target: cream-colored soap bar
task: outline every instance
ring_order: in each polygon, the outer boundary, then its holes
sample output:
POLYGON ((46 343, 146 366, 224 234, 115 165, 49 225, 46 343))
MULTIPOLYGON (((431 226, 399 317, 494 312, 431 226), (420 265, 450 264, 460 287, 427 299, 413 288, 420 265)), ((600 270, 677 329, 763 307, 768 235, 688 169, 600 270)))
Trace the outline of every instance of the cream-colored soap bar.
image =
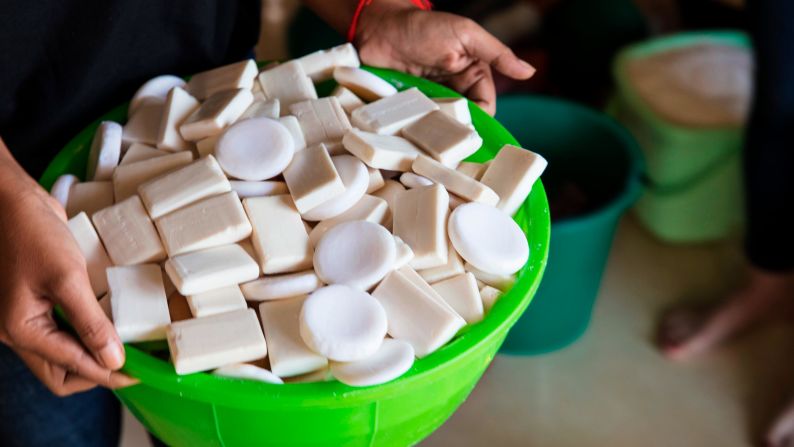
POLYGON ((443 280, 432 285, 433 289, 469 324, 477 323, 482 320, 484 312, 482 301, 475 277, 470 273, 465 273, 443 280))
POLYGON ((484 311, 485 313, 489 312, 502 293, 501 291, 491 286, 485 285, 480 290, 480 294, 483 305, 484 311))
POLYGON ((366 104, 350 90, 343 86, 339 85, 332 91, 331 96, 336 97, 344 110, 347 114, 351 114, 356 109, 366 104))
POLYGON ((119 165, 124 165, 153 158, 169 154, 168 152, 159 150, 154 147, 139 143, 134 143, 129 147, 120 161, 119 165))
POLYGON ((203 293, 187 296, 186 299, 192 315, 196 318, 248 308, 245 299, 238 285, 232 285, 208 291, 203 293))
POLYGON ((112 265, 107 253, 100 240, 90 220, 84 211, 68 220, 68 227, 85 259, 87 271, 92 289, 97 297, 106 293, 108 289, 106 273, 106 269, 112 265))
POLYGON ((179 131, 185 140, 193 142, 221 133, 223 129, 236 121, 253 102, 253 95, 250 90, 244 89, 221 91, 212 95, 197 109, 187 117, 179 127, 179 131))
POLYGON ((187 296, 201 293, 226 286, 235 285, 255 279, 259 274, 259 269, 256 263, 240 245, 231 244, 178 255, 169 259, 165 264, 165 270, 170 278, 181 294, 187 296))
POLYGON ((215 93, 228 90, 243 89, 251 89, 258 73, 258 69, 254 60, 250 59, 215 68, 193 75, 187 84, 186 88, 192 95, 201 100, 211 97, 215 93))
POLYGON ((306 142, 305 137, 298 121, 296 117, 289 115, 279 118, 279 122, 286 127, 293 139, 295 150, 296 152, 301 150, 306 147, 306 142))
POLYGON ((267 345, 255 311, 251 309, 242 309, 173 323, 167 328, 167 338, 173 364, 177 373, 181 375, 208 370, 234 363, 253 361, 267 356, 267 345))
POLYGON ((165 98, 148 97, 141 100, 135 111, 128 119, 123 128, 122 139, 122 147, 128 147, 134 143, 140 143, 154 146, 157 141, 159 129, 165 105, 165 98))
POLYGON ((414 188, 433 185, 435 182, 425 177, 416 174, 412 172, 406 172, 401 175, 399 179, 402 184, 407 188, 414 188))
POLYGON ((214 153, 217 142, 221 135, 220 133, 216 135, 207 137, 202 139, 195 142, 195 146, 198 157, 199 158, 205 157, 214 153))
POLYGON ((448 245, 448 258, 445 264, 434 268, 419 270, 418 272, 424 280, 431 284, 465 273, 464 264, 461 258, 450 242, 448 245))
POLYGON ((514 215, 531 191, 532 186, 546 168, 547 162, 543 157, 531 151, 510 145, 505 145, 500 150, 482 177, 481 182, 494 190, 501 197, 497 207, 509 215, 514 215))
POLYGON ((287 195, 278 195, 274 196, 249 198, 242 201, 253 228, 252 242, 263 273, 270 274, 293 272, 310 269, 312 265, 313 250, 305 227, 291 197, 287 195))
POLYGON ((260 316, 269 350, 269 358, 272 371, 280 377, 293 377, 324 369, 328 363, 327 359, 308 348, 300 335, 300 329, 299 318, 306 296, 281 300, 265 302, 259 306, 260 316))
POLYGON ((66 208, 67 216, 72 217, 81 212, 92 215, 97 211, 107 207, 113 205, 114 201, 113 183, 109 181, 97 181, 91 182, 76 183, 72 186, 66 208))
POLYGON ((515 277, 512 275, 500 275, 483 272, 467 262, 463 264, 465 271, 470 272, 474 275, 476 279, 490 286, 500 290, 505 291, 512 287, 515 282, 515 277))
POLYGON ((267 196, 283 194, 288 194, 289 192, 285 182, 277 181, 230 181, 232 190, 236 192, 241 199, 251 197, 267 196))
POLYGON ((462 162, 457 166, 456 170, 467 176, 479 181, 487 168, 488 168, 489 164, 484 163, 468 162, 462 162))
POLYGON ((444 307, 450 312, 457 314, 456 310, 426 281, 413 269, 409 266, 404 266, 398 269, 402 275, 421 290, 429 297, 444 307))
POLYGON ((133 196, 97 212, 91 217, 94 225, 114 265, 128 265, 162 261, 166 256, 165 251, 152 221, 148 215, 138 196, 133 196))
POLYGON ((317 99, 317 93, 311 80, 307 75, 301 64, 296 61, 290 61, 265 70, 260 73, 258 77, 258 81, 261 87, 262 91, 268 99, 277 99, 280 101, 282 113, 287 110, 294 103, 312 99, 317 99))
POLYGON ((175 87, 168 94, 165 104, 162 119, 159 128, 157 144, 157 149, 173 152, 192 149, 192 145, 183 139, 179 131, 179 126, 195 111, 199 108, 200 102, 180 87, 175 87))
POLYGON ((372 193, 380 189, 385 185, 385 181, 380 170, 371 167, 367 167, 368 175, 369 176, 367 189, 366 194, 372 193))
POLYGON ((304 213, 334 197, 338 196, 345 191, 345 187, 324 145, 318 145, 310 146, 301 151, 296 152, 289 166, 284 170, 283 175, 299 213, 304 213))
POLYGON ((461 161, 478 150, 482 144, 482 138, 473 130, 460 123, 441 111, 436 111, 428 114, 414 123, 402 129, 402 135, 432 156, 435 159, 448 166, 455 166, 461 161))
POLYGON ((315 273, 313 269, 305 271, 281 275, 266 276, 250 282, 245 283, 240 286, 243 294, 247 300, 254 301, 260 301, 275 300, 294 297, 307 294, 321 287, 323 283, 315 273))
POLYGON ((387 202, 389 209, 389 211, 383 220, 382 225, 391 231, 393 224, 393 217, 396 201, 397 194, 401 191, 405 191, 406 189, 402 184, 397 181, 389 179, 384 182, 384 186, 372 194, 373 196, 381 198, 387 202))
POLYGON ((114 172, 113 179, 114 193, 115 201, 118 202, 126 199, 136 194, 139 186, 143 183, 186 165, 190 163, 193 159, 192 153, 188 151, 183 151, 154 158, 118 166, 114 172))
POLYGON ((399 269, 409 264, 414 256, 413 250, 399 237, 395 236, 396 252, 395 262, 394 269, 399 269))
POLYGON ((413 162, 413 169, 416 173, 444 186, 448 191, 466 200, 478 202, 494 206, 499 202, 499 196, 490 188, 482 183, 477 181, 454 169, 449 168, 438 162, 426 156, 420 156, 413 162))
POLYGON ((416 88, 411 88, 396 94, 383 98, 354 110, 351 115, 351 121, 354 126, 364 130, 381 134, 394 135, 405 127, 415 122, 433 111, 438 110, 438 105, 431 100, 416 88))
POLYGON ((342 141, 345 149, 360 159, 366 164, 373 168, 400 171, 409 171, 414 160, 423 152, 406 139, 391 135, 381 135, 354 129, 345 135, 342 141))
POLYGON ((471 125, 472 121, 467 99, 462 97, 454 98, 433 98, 434 102, 439 105, 441 111, 454 119, 460 123, 467 126, 471 125))
POLYGON ((443 186, 435 185, 403 191, 397 194, 393 217, 393 232, 412 248, 415 256, 410 265, 416 269, 425 269, 444 265, 448 260, 446 230, 446 223, 449 212, 449 196, 443 186))
POLYGON ((391 337, 407 342, 413 346, 417 357, 423 357, 438 349, 454 337, 458 330, 465 326, 465 320, 431 297, 399 271, 391 271, 375 289, 372 294, 381 304, 386 312, 388 320, 388 332, 391 337))
POLYGON ((259 118, 264 117, 274 119, 278 119, 280 115, 280 103, 278 99, 269 100, 265 99, 256 99, 237 120, 242 120, 250 118, 259 118))
POLYGON ((313 228, 309 236, 312 246, 316 246, 324 234, 329 230, 340 223, 358 220, 363 220, 379 224, 382 224, 388 215, 389 211, 388 204, 384 199, 365 194, 355 205, 343 213, 332 218, 321 221, 313 228))
POLYGON ((241 203, 236 193, 232 191, 207 198, 155 219, 155 223, 168 255, 172 257, 184 253, 238 242, 247 238, 251 235, 252 229, 241 203))
POLYGON ((160 267, 155 264, 145 264, 141 265, 112 267, 107 269, 107 280, 110 293, 111 308, 114 325, 122 342, 136 342, 166 339, 166 327, 171 323, 167 299, 164 289, 160 267))
POLYGON ((303 69, 306 75, 310 77, 312 81, 318 82, 333 78, 333 69, 339 66, 359 67, 360 63, 356 49, 350 42, 324 50, 320 50, 301 57, 295 60, 303 69))
POLYGON ((194 202, 213 195, 231 191, 231 186, 217 161, 212 155, 202 158, 188 165, 143 184, 138 189, 141 198, 152 218, 157 218, 194 202))
POLYGON ((312 145, 324 142, 334 142, 341 141, 343 137, 351 128, 348 118, 336 97, 325 97, 318 99, 304 101, 292 104, 289 108, 291 114, 298 119, 305 138, 306 145, 312 145))

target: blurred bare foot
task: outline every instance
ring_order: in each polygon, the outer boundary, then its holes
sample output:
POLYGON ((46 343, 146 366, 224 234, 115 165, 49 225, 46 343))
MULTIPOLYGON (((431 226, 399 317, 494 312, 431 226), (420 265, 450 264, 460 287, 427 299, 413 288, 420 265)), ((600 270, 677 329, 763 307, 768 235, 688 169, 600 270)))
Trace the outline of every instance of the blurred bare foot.
POLYGON ((769 447, 790 447, 794 446, 794 402, 791 402, 787 408, 779 415, 767 433, 766 438, 766 442, 769 447))

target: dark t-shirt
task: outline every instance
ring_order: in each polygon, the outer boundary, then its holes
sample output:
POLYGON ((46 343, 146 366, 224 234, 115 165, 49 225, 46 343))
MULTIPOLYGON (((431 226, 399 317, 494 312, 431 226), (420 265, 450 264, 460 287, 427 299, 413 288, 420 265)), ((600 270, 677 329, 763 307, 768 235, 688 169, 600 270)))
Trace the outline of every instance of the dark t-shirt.
POLYGON ((32 176, 38 177, 51 159, 79 130, 116 105, 130 99, 135 90, 149 78, 162 74, 185 75, 248 57, 258 38, 260 10, 258 0, 115 0, 93 1, 67 0, 8 0, 0 3, 0 134, 16 158, 32 176))

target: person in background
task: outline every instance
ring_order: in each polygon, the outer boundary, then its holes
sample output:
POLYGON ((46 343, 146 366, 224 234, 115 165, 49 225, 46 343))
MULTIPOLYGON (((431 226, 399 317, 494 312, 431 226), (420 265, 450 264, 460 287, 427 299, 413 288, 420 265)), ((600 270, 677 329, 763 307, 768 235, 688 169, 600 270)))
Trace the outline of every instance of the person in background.
MULTIPOLYGON (((257 0, 166 0, 155 2, 116 0, 89 3, 72 0, 34 2, 13 0, 0 5, 0 255, 0 398, 0 437, 4 446, 117 445, 119 436, 119 404, 107 389, 134 385, 136 380, 118 371, 125 362, 124 349, 110 321, 105 317, 90 287, 84 260, 66 225, 65 211, 35 181, 47 164, 72 135, 113 106, 130 98, 138 86, 155 75, 169 73, 186 75, 249 57, 258 37, 260 6, 257 0), (60 305, 74 327, 75 337, 58 326, 53 317, 53 306, 60 305)), ((352 37, 363 63, 396 69, 442 82, 471 98, 492 115, 496 111, 492 69, 516 79, 528 79, 535 70, 471 20, 451 14, 419 10, 416 0, 381 0, 365 3, 352 37)), ((308 0, 304 2, 341 34, 347 31, 359 3, 355 0, 308 0)))

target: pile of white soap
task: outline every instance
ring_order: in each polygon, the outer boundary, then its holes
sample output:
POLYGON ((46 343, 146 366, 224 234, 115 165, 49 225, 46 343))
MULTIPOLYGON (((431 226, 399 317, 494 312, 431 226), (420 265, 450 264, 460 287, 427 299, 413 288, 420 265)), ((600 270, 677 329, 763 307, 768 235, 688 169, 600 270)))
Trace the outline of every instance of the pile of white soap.
POLYGON ((92 286, 125 343, 166 339, 177 374, 214 370, 214 374, 273 382, 337 380, 357 387, 392 381, 410 369, 414 361, 446 345, 465 325, 479 322, 529 258, 527 238, 510 217, 524 201, 546 164, 542 157, 521 148, 506 145, 489 164, 463 163, 483 142, 472 126, 466 99, 430 99, 415 88, 399 92, 388 83, 360 68, 354 47, 345 45, 259 70, 252 59, 197 74, 186 83, 175 76, 159 76, 143 85, 131 102, 127 124, 102 122, 93 138, 85 183, 68 174, 57 180, 51 191, 69 212, 69 226, 85 256, 92 286), (313 82, 334 78, 339 84, 330 97, 318 98, 313 82))

